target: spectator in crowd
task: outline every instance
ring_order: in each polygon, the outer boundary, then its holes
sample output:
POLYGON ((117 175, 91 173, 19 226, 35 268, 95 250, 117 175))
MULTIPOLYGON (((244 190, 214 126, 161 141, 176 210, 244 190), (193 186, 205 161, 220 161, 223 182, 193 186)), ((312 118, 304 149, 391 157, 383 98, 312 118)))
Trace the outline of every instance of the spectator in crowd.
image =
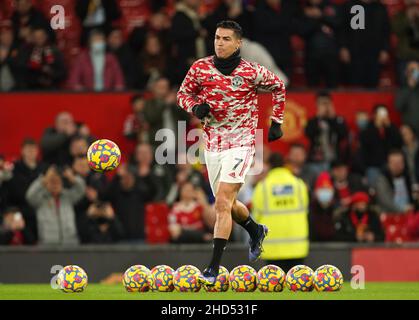
POLYGON ((86 243, 90 241, 90 237, 89 222, 87 212, 90 206, 103 198, 107 187, 107 181, 105 175, 91 170, 89 166, 88 161, 85 155, 80 155, 75 157, 72 166, 73 172, 82 178, 86 185, 84 196, 76 203, 75 208, 77 230, 81 243, 86 243))
POLYGON ((413 130, 409 125, 402 125, 400 128, 401 135, 403 140, 403 145, 402 150, 404 154, 406 161, 407 169, 410 179, 413 184, 419 183, 419 146, 418 139, 413 130))
POLYGON ((13 178, 8 182, 7 187, 8 191, 7 198, 8 205, 18 207, 23 215, 27 227, 36 238, 37 233, 37 229, 36 212, 28 203, 25 196, 29 187, 36 178, 45 172, 46 167, 44 163, 40 162, 39 157, 39 147, 35 140, 31 139, 25 139, 22 144, 21 151, 21 158, 14 163, 13 178))
POLYGON ((117 59, 112 53, 106 51, 106 39, 104 34, 100 31, 96 30, 92 30, 89 37, 89 48, 81 53, 78 56, 71 71, 68 82, 69 88, 73 90, 92 90, 96 91, 117 90, 122 90, 125 88, 124 77, 117 59))
POLYGON ((150 88, 156 80, 170 72, 171 66, 170 68, 168 57, 158 36, 152 33, 148 33, 145 39, 144 49, 141 52, 139 56, 139 69, 141 74, 136 76, 140 78, 140 85, 139 89, 150 88))
POLYGON ((362 177, 355 173, 350 172, 349 166, 344 162, 337 160, 332 162, 331 167, 331 173, 334 187, 335 191, 335 199, 338 205, 342 207, 349 207, 351 200, 351 195, 356 192, 360 191, 367 192, 368 190, 367 184, 362 179, 362 177))
POLYGON ((210 205, 208 204, 205 193, 201 190, 197 190, 191 182, 185 182, 180 189, 180 200, 174 204, 169 215, 169 230, 171 237, 171 241, 177 243, 191 243, 208 242, 212 240, 212 234, 208 232, 205 222, 204 215, 208 216, 212 214, 210 205))
POLYGON ((149 126, 145 119, 144 112, 145 100, 142 94, 135 94, 131 99, 131 103, 132 113, 128 115, 124 122, 123 133, 127 139, 136 141, 137 143, 148 142, 149 140, 148 136, 149 126))
POLYGON ((415 132, 419 132, 419 111, 417 107, 419 104, 419 88, 418 84, 419 80, 419 63, 415 61, 412 61, 407 64, 406 71, 406 85, 398 89, 396 96, 395 105, 398 111, 400 112, 403 123, 411 126, 415 131, 415 132))
POLYGON ((13 163, 7 161, 6 162, 4 157, 1 153, 0 156, 0 212, 7 207, 7 190, 6 185, 8 180, 10 180, 13 176, 13 163))
POLYGON ((405 166, 405 160, 402 151, 396 150, 389 152, 387 159, 387 166, 378 177, 375 184, 377 203, 382 211, 390 213, 401 213, 408 212, 414 209, 413 204, 414 203, 413 199, 412 184, 408 173, 405 166))
POLYGON ((310 206, 310 241, 333 241, 335 238, 334 213, 336 208, 335 193, 331 177, 328 172, 321 172, 317 178, 314 187, 312 200, 310 206))
POLYGON ((0 92, 5 92, 13 90, 18 87, 17 68, 17 62, 18 50, 14 43, 13 33, 11 29, 3 28, 0 31, 0 92))
POLYGON ((205 38, 208 34, 201 24, 201 18, 198 12, 200 4, 200 0, 180 0, 175 7, 176 11, 172 19, 171 35, 170 33, 173 46, 174 58, 176 61, 176 73, 177 77, 174 78, 179 81, 174 81, 179 84, 182 80, 188 69, 196 59, 204 57, 207 53, 205 45, 205 38))
POLYGON ((2 215, 2 223, 0 226, 0 245, 30 245, 35 243, 36 239, 30 228, 28 228, 26 224, 22 214, 17 207, 12 207, 5 210, 2 215))
POLYGON ((338 84, 339 58, 339 48, 338 37, 340 29, 341 16, 336 5, 331 4, 329 0, 308 0, 303 9, 303 17, 301 22, 303 27, 303 36, 305 40, 305 71, 307 78, 307 82, 310 87, 315 86, 319 86, 323 80, 327 88, 335 88, 338 84))
POLYGON ((419 61, 419 8, 416 0, 404 0, 406 8, 395 14, 392 19, 392 30, 397 37, 397 43, 395 53, 397 60, 397 79, 400 85, 406 85, 405 73, 405 69, 409 61, 415 60, 419 61))
POLYGON ((122 225, 109 202, 95 202, 89 206, 87 211, 88 221, 88 243, 101 244, 107 244, 114 243, 119 241, 124 238, 124 233, 122 225))
POLYGON ((391 122, 387 107, 384 105, 378 105, 374 107, 373 118, 368 125, 366 129, 362 131, 360 135, 361 153, 361 157, 365 167, 369 185, 373 186, 381 168, 386 164, 388 152, 392 149, 400 149, 402 146, 402 140, 398 128, 391 122))
POLYGON ((82 178, 74 174, 72 170, 68 168, 61 172, 54 166, 50 166, 45 175, 38 177, 30 186, 26 194, 27 202, 36 209, 36 213, 38 225, 38 239, 40 244, 51 245, 69 245, 78 244, 79 241, 77 233, 74 206, 82 197, 85 191, 85 184, 82 178), (70 186, 69 188, 64 188, 64 178, 70 186))
MULTIPOLYGON (((247 39, 252 37, 252 20, 251 11, 249 11, 242 1, 230 0, 221 0, 216 9, 203 19, 203 25, 206 30, 208 35, 206 45, 208 52, 214 52, 214 40, 212 35, 215 35, 216 29, 216 25, 221 21, 227 20, 231 20, 237 22, 241 26, 244 31, 244 35, 247 39)), ((268 66, 264 65, 267 68, 272 71, 268 66)), ((242 51, 242 57, 247 60, 243 55, 242 51)))
POLYGON ((355 112, 355 129, 350 131, 350 145, 351 155, 350 159, 348 163, 351 167, 352 172, 362 175, 365 175, 365 164, 362 158, 362 152, 360 140, 361 133, 367 128, 370 121, 370 115, 368 111, 363 110, 359 110, 355 112))
POLYGON ((299 30, 299 25, 296 19, 298 8, 298 3, 293 0, 262 0, 257 3, 253 16, 254 40, 261 44, 267 49, 274 59, 278 67, 289 77, 291 77, 292 69, 292 56, 291 43, 290 39, 292 34, 299 30))
POLYGON ((81 157, 86 157, 89 146, 89 142, 86 138, 86 137, 79 135, 75 135, 77 136, 72 137, 69 148, 71 160, 71 161, 67 164, 71 166, 76 158, 81 157))
POLYGON ((151 145, 147 143, 141 143, 136 146, 134 154, 133 164, 136 169, 137 176, 141 178, 150 175, 154 185, 156 189, 152 199, 153 202, 157 202, 165 200, 168 194, 173 181, 173 174, 168 166, 157 164, 159 163, 154 162, 154 155, 153 150, 151 145))
POLYGON ((294 143, 290 145, 288 153, 286 157, 286 167, 296 176, 302 179, 306 184, 310 191, 314 184, 315 178, 316 180, 316 175, 307 164, 307 152, 304 144, 294 143))
POLYGON ((340 54, 340 58, 345 67, 345 81, 351 85, 360 86, 371 88, 377 87, 382 66, 388 63, 389 56, 390 23, 386 7, 379 0, 351 0, 346 2, 342 6, 342 32, 340 37, 341 43, 340 54), (351 8, 358 5, 363 6, 365 14, 364 25, 365 29, 361 30, 352 27, 351 21, 354 17, 351 12, 351 8))
POLYGON ((177 142, 179 121, 185 121, 185 131, 190 119, 190 115, 185 111, 177 106, 176 101, 176 92, 170 88, 170 81, 166 78, 159 78, 152 83, 152 98, 147 100, 146 100, 144 108, 144 118, 148 126, 148 141, 153 147, 155 149, 162 144, 162 140, 157 140, 156 133, 161 129, 165 129, 170 130, 170 134, 165 142, 165 145, 169 151, 167 152, 173 152, 176 150, 177 142))
POLYGON ((114 209, 117 216, 121 222, 125 233, 125 240, 137 242, 145 241, 145 204, 150 201, 155 193, 155 188, 149 174, 143 177, 138 177, 135 170, 126 164, 123 164, 118 167, 117 173, 110 183, 107 194, 105 199, 109 201, 114 209))
POLYGON ((56 40, 56 36, 50 25, 50 21, 44 16, 42 12, 33 7, 32 0, 15 0, 16 9, 13 13, 11 18, 14 34, 15 39, 19 42, 25 42, 29 35, 31 28, 43 28, 48 33, 48 37, 53 44, 56 40))
POLYGON ((279 266, 286 272, 294 266, 298 264, 303 264, 308 254, 309 244, 309 196, 307 188, 304 182, 299 178, 294 176, 288 169, 283 167, 284 163, 282 157, 279 153, 272 153, 270 157, 271 169, 263 180, 256 185, 252 200, 252 208, 255 221, 265 224, 269 229, 268 241, 264 243, 264 250, 261 257, 267 264, 274 264, 279 266))
POLYGON ((75 11, 80 20, 82 28, 81 39, 80 41, 82 46, 85 46, 89 35, 92 30, 96 29, 100 30, 106 34, 110 32, 113 22, 117 20, 121 17, 121 13, 118 5, 116 0, 77 0, 75 6, 75 11))
POLYGON ((190 182, 197 188, 204 190, 208 198, 212 193, 208 182, 200 171, 193 167, 191 163, 187 159, 186 154, 178 154, 178 160, 175 167, 175 178, 170 188, 170 190, 166 198, 166 202, 171 205, 179 198, 179 194, 181 186, 186 182, 190 182))
POLYGON ((114 54, 118 61, 124 76, 126 87, 130 89, 137 88, 139 87, 138 79, 139 75, 139 71, 135 62, 135 57, 133 52, 129 46, 124 41, 122 29, 118 28, 114 28, 109 34, 107 39, 107 43, 109 51, 114 54))
POLYGON ((71 163, 70 144, 73 137, 77 135, 79 130, 75 121, 71 113, 64 111, 58 114, 55 119, 55 123, 54 127, 49 127, 45 129, 40 143, 44 161, 48 163, 53 163, 60 166, 66 164, 71 163))
POLYGON ((147 34, 152 33, 158 37, 164 49, 168 51, 171 46, 170 32, 171 24, 171 19, 165 11, 162 10, 152 13, 147 23, 141 26, 135 27, 131 32, 128 39, 129 46, 136 52, 134 53, 139 53, 143 50, 147 34))
POLYGON ((343 160, 347 160, 348 144, 347 139, 348 133, 348 129, 344 118, 336 115, 335 109, 330 94, 325 92, 318 93, 316 102, 317 104, 316 115, 309 120, 305 129, 305 134, 310 142, 310 146, 308 160, 311 166, 316 173, 327 170, 329 169, 331 161, 338 159, 343 160))
POLYGON ((65 79, 67 71, 64 63, 64 59, 62 54, 56 46, 50 43, 47 32, 42 27, 39 27, 31 29, 31 43, 25 50, 21 50, 18 59, 19 67, 21 74, 22 82, 20 85, 21 89, 46 90, 57 89, 62 81, 65 79))
POLYGON ((374 242, 383 242, 385 237, 384 231, 380 222, 379 213, 370 204, 370 200, 368 194, 364 192, 355 192, 351 198, 351 204, 349 208, 344 208, 341 212, 337 213, 338 215, 336 219, 336 240, 350 242, 365 242, 369 243, 374 242))

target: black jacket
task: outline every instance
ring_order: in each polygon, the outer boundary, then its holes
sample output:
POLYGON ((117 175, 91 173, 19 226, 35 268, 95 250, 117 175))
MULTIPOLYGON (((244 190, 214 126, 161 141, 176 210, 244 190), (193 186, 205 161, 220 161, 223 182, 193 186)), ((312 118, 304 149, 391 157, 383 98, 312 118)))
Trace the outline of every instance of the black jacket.
POLYGON ((151 201, 155 192, 155 188, 152 180, 150 176, 139 178, 137 177, 134 187, 128 191, 122 189, 120 185, 120 176, 115 176, 110 185, 106 197, 111 203, 115 211, 115 214, 121 222, 123 227, 126 239, 131 240, 141 240, 145 239, 145 206, 147 202, 151 201))
POLYGON ((390 22, 386 7, 379 1, 375 0, 370 3, 366 3, 360 0, 351 0, 342 5, 342 32, 340 36, 341 42, 341 46, 348 48, 353 56, 357 56, 360 60, 364 56, 370 54, 376 54, 382 50, 389 50, 390 32, 390 22), (353 29, 351 26, 351 21, 355 15, 351 12, 351 8, 357 5, 363 7, 365 11, 365 29, 353 29))
POLYGON ((367 167, 382 167, 386 163, 387 159, 388 152, 392 149, 401 149, 402 145, 402 139, 398 129, 395 125, 391 124, 390 126, 386 127, 384 132, 384 136, 381 136, 379 129, 375 126, 374 122, 371 121, 367 127, 360 133, 361 153, 362 160, 366 168, 367 167))
MULTIPOLYGON (((347 142, 348 129, 345 120, 341 117, 336 117, 332 118, 323 119, 329 124, 329 140, 333 147, 337 158, 344 161, 348 158, 348 145, 345 141, 347 142)), ((320 162, 324 161, 324 156, 321 150, 320 136, 321 136, 320 118, 316 116, 310 119, 309 120, 305 129, 305 136, 310 140, 310 145, 308 159, 311 162, 320 162)))

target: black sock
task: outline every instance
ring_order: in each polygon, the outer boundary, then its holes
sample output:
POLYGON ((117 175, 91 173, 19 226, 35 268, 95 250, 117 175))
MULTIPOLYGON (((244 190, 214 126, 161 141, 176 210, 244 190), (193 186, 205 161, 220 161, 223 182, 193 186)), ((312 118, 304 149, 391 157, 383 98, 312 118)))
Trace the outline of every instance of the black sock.
POLYGON ((254 239, 258 236, 259 236, 260 231, 259 224, 258 224, 254 221, 250 215, 249 215, 247 219, 244 221, 239 223, 249 234, 249 236, 253 239, 254 239))
POLYGON ((215 238, 213 240, 213 254, 209 267, 217 272, 218 272, 219 266, 220 266, 221 258, 227 243, 227 239, 215 238))

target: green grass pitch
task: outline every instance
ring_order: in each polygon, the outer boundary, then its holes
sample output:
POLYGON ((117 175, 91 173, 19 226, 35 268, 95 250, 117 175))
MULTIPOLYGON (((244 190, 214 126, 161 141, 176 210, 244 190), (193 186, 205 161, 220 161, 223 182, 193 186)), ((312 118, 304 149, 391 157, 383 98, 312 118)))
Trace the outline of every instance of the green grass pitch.
POLYGON ((0 284, 0 300, 8 299, 13 300, 17 299, 28 300, 125 300, 137 299, 152 300, 180 300, 184 299, 189 300, 371 300, 394 300, 398 299, 415 300, 419 300, 419 282, 370 282, 366 283, 364 290, 355 290, 351 288, 350 283, 346 282, 340 292, 292 292, 285 288, 283 292, 275 293, 264 293, 257 291, 249 293, 237 293, 230 290, 224 293, 208 293, 203 290, 197 293, 181 293, 177 292, 163 293, 150 292, 144 293, 130 293, 126 292, 122 285, 89 284, 84 292, 80 293, 64 293, 58 290, 53 290, 50 285, 42 284, 0 284))

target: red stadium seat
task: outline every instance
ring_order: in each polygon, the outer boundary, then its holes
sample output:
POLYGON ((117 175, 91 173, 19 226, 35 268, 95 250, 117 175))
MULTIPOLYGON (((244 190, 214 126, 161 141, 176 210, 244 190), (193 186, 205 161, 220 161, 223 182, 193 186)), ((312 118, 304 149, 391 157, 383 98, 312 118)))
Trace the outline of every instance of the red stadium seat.
POLYGON ((163 203, 151 203, 146 206, 145 211, 145 226, 146 242, 150 244, 165 243, 169 243, 170 236, 168 228, 168 220, 169 208, 167 204, 163 203))
POLYGON ((405 214, 391 214, 387 213, 381 215, 381 220, 385 233, 385 242, 392 242, 401 243, 409 241, 410 239, 408 234, 407 225, 408 216, 405 214))

